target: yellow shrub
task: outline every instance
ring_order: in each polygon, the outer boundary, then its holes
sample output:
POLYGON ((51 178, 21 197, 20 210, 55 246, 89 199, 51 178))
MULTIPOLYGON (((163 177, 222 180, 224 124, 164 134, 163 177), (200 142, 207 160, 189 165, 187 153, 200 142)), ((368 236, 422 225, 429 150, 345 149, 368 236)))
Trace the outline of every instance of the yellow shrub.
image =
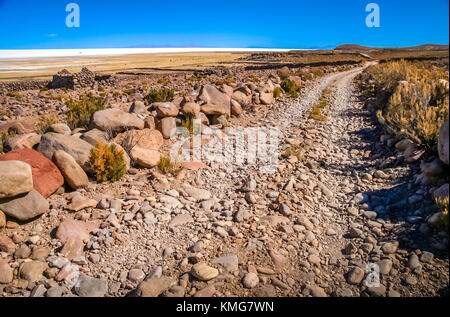
POLYGON ((284 152, 283 155, 286 157, 294 156, 297 157, 298 160, 301 160, 302 156, 302 150, 301 146, 297 144, 292 144, 294 145, 290 145, 284 152))
POLYGON ((76 100, 69 100, 65 103, 69 109, 67 113, 67 118, 68 124, 71 129, 80 128, 87 128, 89 124, 92 114, 97 111, 107 109, 106 103, 108 98, 104 97, 96 97, 91 94, 86 95, 81 95, 78 101, 76 100))
POLYGON ((167 157, 163 156, 164 157, 161 157, 157 165, 158 169, 164 174, 170 174, 175 175, 179 173, 182 169, 182 166, 180 162, 172 161, 172 160, 168 155, 167 157))
POLYGON ((4 150, 4 144, 8 139, 13 137, 16 136, 16 132, 14 130, 10 130, 8 131, 4 131, 0 132, 0 152, 1 154, 4 150))
POLYGON ((357 79, 365 97, 375 97, 379 110, 377 115, 389 132, 401 137, 407 137, 431 149, 437 144, 437 134, 442 123, 448 116, 449 110, 449 91, 447 70, 443 67, 437 67, 431 62, 418 62, 394 61, 368 67, 357 79))
POLYGON ((445 198, 438 198, 435 200, 436 204, 441 212, 442 212, 441 219, 442 224, 447 228, 448 228, 449 222, 449 216, 448 212, 449 208, 449 198, 448 196, 445 198))
POLYGON ((117 181, 121 179, 127 170, 123 151, 117 148, 114 144, 108 145, 100 141, 91 151, 90 158, 90 162, 93 168, 96 178, 98 182, 113 181, 117 181))

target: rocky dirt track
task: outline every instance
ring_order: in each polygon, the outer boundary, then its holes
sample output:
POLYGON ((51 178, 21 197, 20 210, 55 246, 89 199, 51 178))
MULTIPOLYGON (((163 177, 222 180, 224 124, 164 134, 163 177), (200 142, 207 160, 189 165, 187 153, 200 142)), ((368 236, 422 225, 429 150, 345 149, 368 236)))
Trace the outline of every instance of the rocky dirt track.
MULTIPOLYGON (((416 185, 411 174, 416 166, 402 163, 397 154, 379 140, 383 133, 360 101, 353 80, 363 68, 356 68, 348 71, 327 75, 305 86, 299 99, 295 101, 278 101, 265 110, 231 119, 232 126, 273 126, 279 129, 280 155, 289 147, 296 146, 301 149, 301 156, 279 156, 276 173, 262 173, 259 164, 210 163, 206 168, 188 171, 183 177, 171 178, 146 169, 134 169, 121 181, 111 184, 97 184, 75 193, 54 195, 50 197, 51 213, 21 227, 19 235, 40 236, 39 246, 60 250, 61 242, 53 235, 61 219, 69 213, 82 220, 100 219, 112 225, 102 227, 87 243, 85 257, 71 262, 83 273, 74 288, 59 269, 66 267, 68 261, 51 251, 42 287, 37 283, 23 287, 19 285, 3 287, 4 295, 22 295, 51 294, 61 296, 85 295, 128 296, 281 296, 448 296, 448 234, 432 233, 425 223, 432 203, 426 189, 416 185), (101 202, 94 208, 74 213, 60 209, 77 195, 101 202), (309 119, 309 110, 318 103, 325 87, 331 90, 326 108, 327 120, 322 122, 309 119)), ((16 270, 20 265, 20 260, 10 266, 16 270)))

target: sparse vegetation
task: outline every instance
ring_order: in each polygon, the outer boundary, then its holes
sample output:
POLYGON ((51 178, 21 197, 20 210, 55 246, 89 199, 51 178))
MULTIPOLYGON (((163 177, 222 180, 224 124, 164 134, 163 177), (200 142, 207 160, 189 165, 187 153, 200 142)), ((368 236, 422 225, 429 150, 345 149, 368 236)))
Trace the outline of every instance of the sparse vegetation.
POLYGON ((15 100, 20 100, 22 97, 20 93, 16 91, 10 91, 12 92, 8 92, 7 95, 8 96, 17 99, 15 100))
POLYGON ((80 128, 86 128, 89 124, 92 114, 97 111, 106 109, 107 97, 96 97, 91 94, 86 95, 81 95, 79 100, 69 100, 65 103, 69 109, 67 113, 67 118, 68 124, 71 129, 80 128))
POLYGON ((280 98, 282 94, 282 89, 279 87, 275 87, 273 91, 273 94, 274 98, 280 98))
POLYGON ((300 145, 296 144, 292 144, 285 150, 283 154, 285 157, 289 157, 294 156, 300 161, 302 157, 302 149, 300 145))
POLYGON ((449 95, 448 72, 444 67, 437 67, 430 62, 418 62, 394 61, 368 67, 358 80, 364 97, 376 97, 377 114, 379 121, 387 127, 389 131, 400 138, 405 137, 412 139, 417 143, 425 146, 430 149, 434 148, 437 142, 437 134, 442 123, 448 117, 449 109, 449 95))
POLYGON ((59 120, 57 112, 53 112, 48 114, 42 115, 40 116, 37 123, 36 122, 35 129, 36 133, 40 134, 44 134, 52 124, 59 123, 59 120))
POLYGON ((163 88, 159 90, 155 89, 150 90, 150 91, 144 98, 145 102, 149 105, 153 103, 154 102, 168 102, 173 100, 174 96, 174 91, 171 89, 165 88, 163 88))
POLYGON ((186 118, 181 121, 181 126, 187 129, 188 130, 190 135, 193 135, 194 133, 194 120, 189 116, 186 117, 186 118))
POLYGON ((126 172, 127 170, 123 151, 118 148, 113 144, 112 145, 108 145, 100 141, 91 151, 90 160, 91 165, 92 165, 97 182, 113 181, 112 182, 120 180, 126 172))
POLYGON ((436 198, 435 202, 442 214, 441 215, 441 219, 440 219, 443 226, 447 229, 448 229, 449 223, 449 216, 448 212, 449 208, 449 198, 448 196, 445 198, 436 198))
POLYGON ((294 81, 287 79, 286 79, 282 81, 281 86, 281 87, 283 90, 289 97, 294 98, 298 98, 299 94, 297 93, 300 91, 301 87, 297 85, 294 81))
POLYGON ((4 131, 0 132, 0 153, 3 153, 4 149, 4 145, 5 143, 8 139, 13 137, 16 136, 16 132, 14 130, 10 130, 8 131, 4 131))
POLYGON ((250 75, 248 81, 255 83, 257 83, 261 80, 255 75, 251 75, 251 77, 250 75))
POLYGON ((157 165, 158 170, 164 174, 169 174, 176 175, 182 170, 182 166, 180 162, 172 160, 170 156, 162 156, 159 161, 157 165))
POLYGON ((227 75, 224 79, 216 81, 215 83, 217 86, 226 85, 231 85, 235 83, 235 80, 232 75, 227 75))
POLYGON ((131 95, 135 93, 135 90, 132 88, 128 88, 124 90, 124 93, 128 95, 131 95))
POLYGON ((325 88, 322 92, 322 95, 319 101, 319 103, 314 106, 311 110, 310 114, 310 118, 314 119, 314 120, 323 122, 327 120, 327 115, 323 113, 323 111, 326 107, 328 103, 327 99, 329 94, 332 92, 329 88, 325 88))
POLYGON ((164 77, 159 78, 157 81, 158 84, 167 85, 170 83, 170 79, 168 77, 164 76, 164 77))

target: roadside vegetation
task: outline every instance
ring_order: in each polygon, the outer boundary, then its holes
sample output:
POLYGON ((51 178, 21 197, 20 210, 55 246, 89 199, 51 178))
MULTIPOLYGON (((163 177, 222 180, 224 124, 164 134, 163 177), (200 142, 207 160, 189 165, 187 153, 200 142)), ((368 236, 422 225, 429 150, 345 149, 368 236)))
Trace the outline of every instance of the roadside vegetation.
POLYGON ((423 145, 429 149, 435 149, 437 141, 437 136, 439 129, 449 113, 449 95, 448 68, 441 67, 431 62, 420 62, 393 61, 368 67, 357 79, 363 96, 367 98, 374 98, 378 120, 393 134, 399 138, 409 138, 419 144, 423 145))

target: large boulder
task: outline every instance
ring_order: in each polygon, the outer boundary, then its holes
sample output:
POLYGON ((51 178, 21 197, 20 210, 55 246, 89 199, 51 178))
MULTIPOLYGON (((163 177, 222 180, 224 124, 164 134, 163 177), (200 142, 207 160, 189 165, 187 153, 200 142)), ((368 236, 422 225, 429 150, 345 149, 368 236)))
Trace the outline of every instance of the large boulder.
POLYGON ((53 159, 56 164, 63 175, 67 183, 71 188, 75 190, 85 187, 89 184, 89 180, 87 175, 81 167, 71 155, 62 150, 57 150, 54 154, 53 159))
POLYGON ((21 161, 16 161, 10 160, 8 161, 0 161, 0 198, 6 198, 15 196, 21 194, 30 192, 33 188, 32 170, 30 165, 26 163, 21 161))
POLYGON ((98 129, 91 129, 81 135, 81 139, 82 139, 87 142, 93 146, 95 146, 99 142, 108 143, 108 137, 107 133, 98 129))
POLYGON ((162 145, 164 141, 163 136, 160 131, 156 130, 148 129, 144 129, 142 130, 131 130, 124 133, 123 140, 121 143, 126 149, 131 149, 135 146, 142 147, 140 148, 154 150, 159 150, 162 145))
POLYGON ((245 93, 240 90, 235 90, 232 96, 232 100, 238 101, 237 102, 241 105, 246 105, 252 102, 252 96, 245 93))
POLYGON ((177 106, 174 103, 170 102, 156 102, 151 105, 155 108, 158 117, 161 118, 170 117, 174 117, 178 115, 179 110, 177 106))
POLYGON ((202 87, 199 93, 198 99, 207 104, 201 107, 201 111, 207 114, 226 114, 230 115, 230 97, 223 93, 218 90, 215 86, 207 84, 202 87))
POLYGON ((119 132, 130 129, 144 129, 144 121, 137 116, 137 115, 132 113, 128 113, 116 108, 108 108, 110 109, 101 110, 94 113, 91 121, 90 128, 97 128, 103 131, 119 132))
POLYGON ((273 93, 271 92, 261 92, 259 96, 260 102, 265 105, 269 105, 273 103, 274 99, 273 93))
POLYGON ((0 156, 0 161, 8 161, 12 160, 25 162, 31 166, 34 187, 43 197, 48 197, 61 187, 64 182, 64 178, 55 164, 40 153, 32 149, 26 148, 10 151, 6 154, 0 156))
POLYGON ((160 154, 158 151, 149 149, 145 149, 138 146, 135 146, 130 152, 131 159, 134 161, 140 166, 145 168, 149 168, 153 167, 157 165, 160 159, 160 154))
POLYGON ((41 215, 49 210, 49 204, 47 201, 40 193, 33 189, 29 193, 23 194, 10 198, 0 198, 0 208, 5 214, 15 218, 21 221, 25 221, 41 215))
POLYGON ((158 121, 157 127, 160 132, 165 139, 169 139, 171 137, 174 130, 175 128, 176 130, 176 119, 173 117, 165 117, 167 118, 162 118, 162 119, 158 121))
POLYGON ((439 132, 438 145, 439 159, 440 157, 441 161, 448 165, 449 165, 449 120, 447 119, 442 125, 439 132))
POLYGON ((37 149, 40 152, 49 159, 53 159, 52 158, 54 154, 57 150, 62 150, 66 152, 73 157, 80 166, 86 171, 90 171, 91 169, 89 162, 90 152, 93 146, 87 142, 80 139, 74 136, 70 136, 54 133, 47 133, 42 136, 41 141, 37 149))
POLYGON ((242 106, 237 101, 232 99, 231 102, 231 114, 238 116, 242 114, 243 112, 242 106))

